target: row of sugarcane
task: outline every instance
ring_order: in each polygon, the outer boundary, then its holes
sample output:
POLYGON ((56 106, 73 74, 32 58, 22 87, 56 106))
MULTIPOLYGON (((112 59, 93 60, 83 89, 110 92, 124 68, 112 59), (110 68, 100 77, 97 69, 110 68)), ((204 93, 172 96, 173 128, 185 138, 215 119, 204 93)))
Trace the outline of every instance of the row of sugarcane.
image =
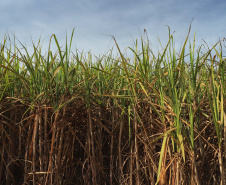
POLYGON ((175 52, 174 37, 169 33, 169 42, 156 54, 150 49, 149 40, 141 38, 141 47, 136 40, 133 48, 128 48, 134 55, 129 62, 113 37, 119 55, 114 57, 111 51, 106 55, 98 58, 94 61, 92 55, 72 51, 73 30, 70 40, 66 41, 65 50, 60 46, 55 35, 51 37, 48 51, 43 56, 40 41, 37 46, 33 42, 33 54, 29 53, 28 49, 20 42, 21 49, 14 44, 18 41, 14 36, 14 42, 9 42, 10 38, 6 36, 0 49, 0 151, 0 184, 103 184, 225 184, 226 152, 225 144, 226 132, 226 104, 225 91, 226 61, 223 55, 223 39, 210 48, 206 45, 195 48, 195 35, 193 43, 189 43, 190 30, 179 53, 175 52), (51 49, 51 42, 55 42, 58 49, 54 55, 51 49))

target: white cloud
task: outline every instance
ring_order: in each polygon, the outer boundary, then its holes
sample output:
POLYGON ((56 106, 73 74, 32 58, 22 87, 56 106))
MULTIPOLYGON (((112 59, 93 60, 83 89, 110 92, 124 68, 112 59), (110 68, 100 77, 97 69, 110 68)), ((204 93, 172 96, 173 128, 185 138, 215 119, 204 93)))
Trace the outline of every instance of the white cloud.
POLYGON ((168 29, 166 25, 170 26, 172 32, 176 30, 175 37, 179 47, 186 37, 190 23, 193 17, 191 39, 197 30, 197 40, 199 43, 203 39, 209 42, 217 41, 219 37, 225 36, 226 25, 224 24, 226 16, 224 9, 226 2, 220 0, 218 4, 213 0, 201 0, 197 1, 173 0, 170 1, 166 0, 159 1, 155 0, 148 1, 148 0, 139 1, 131 0, 117 0, 113 1, 105 0, 83 0, 77 1, 69 0, 65 1, 55 0, 22 0, 18 1, 14 0, 1 0, 0 7, 4 7, 1 13, 0 23, 1 25, 0 29, 1 39, 7 31, 14 32, 21 42, 30 42, 30 34, 34 40, 38 40, 41 34, 43 39, 49 40, 50 36, 55 33, 61 44, 65 43, 66 30, 69 36, 74 27, 76 28, 75 33, 74 44, 78 49, 87 51, 91 50, 96 54, 103 54, 107 49, 113 47, 114 43, 110 36, 111 35, 115 36, 120 47, 123 49, 133 44, 133 39, 140 38, 140 35, 144 28, 147 30, 150 41, 155 48, 158 43, 158 36, 163 43, 163 45, 168 41, 168 29))

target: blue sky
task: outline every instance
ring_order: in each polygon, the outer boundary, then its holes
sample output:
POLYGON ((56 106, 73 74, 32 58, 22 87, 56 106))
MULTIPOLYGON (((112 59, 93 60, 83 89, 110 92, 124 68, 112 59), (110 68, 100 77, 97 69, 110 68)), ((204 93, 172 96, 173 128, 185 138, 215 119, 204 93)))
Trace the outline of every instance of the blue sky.
POLYGON ((91 51, 95 56, 104 54, 113 47, 116 49, 114 42, 110 36, 114 36, 122 50, 125 50, 128 46, 132 47, 136 38, 140 39, 144 29, 146 29, 151 45, 155 49, 159 48, 158 36, 164 46, 168 39, 168 28, 166 25, 170 26, 171 32, 175 31, 174 36, 175 36, 176 48, 179 48, 185 39, 191 22, 193 18, 190 41, 196 31, 196 44, 201 45, 203 38, 210 46, 214 44, 221 38, 226 37, 226 1, 222 0, 152 0, 73 0, 0 0, 0 42, 2 42, 5 34, 12 35, 13 32, 19 40, 28 47, 31 46, 31 37, 36 44, 40 36, 43 43, 43 49, 47 48, 49 40, 52 34, 56 34, 61 46, 65 45, 66 32, 70 35, 74 27, 75 29, 73 43, 73 47, 85 52, 91 51))

